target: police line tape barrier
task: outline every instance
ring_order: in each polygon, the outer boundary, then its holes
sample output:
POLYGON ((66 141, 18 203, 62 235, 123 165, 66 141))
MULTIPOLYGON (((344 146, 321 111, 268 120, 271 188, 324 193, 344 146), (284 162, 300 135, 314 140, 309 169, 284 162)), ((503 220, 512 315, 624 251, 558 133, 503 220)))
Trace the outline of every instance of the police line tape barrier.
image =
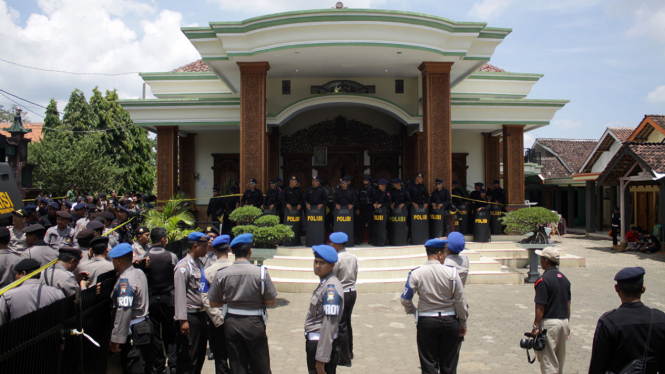
POLYGON ((461 196, 456 195, 452 195, 450 196, 454 197, 470 201, 479 202, 483 203, 490 204, 505 206, 521 206, 525 204, 506 204, 495 202, 491 202, 487 201, 477 200, 461 196))
POLYGON ((132 221, 135 217, 132 217, 132 218, 125 222, 112 229, 105 234, 102 234, 105 236, 110 234, 116 230, 127 224, 132 221))
POLYGON ((28 274, 20 279, 15 281, 1 289, 0 290, 0 295, 1 295, 10 290, 18 286, 27 280, 40 273, 40 272, 53 265, 59 260, 55 259, 47 264, 29 274, 28 274))
MULTIPOLYGON (((184 199, 180 199, 160 200, 156 201, 156 203, 164 203, 172 201, 188 201, 205 200, 221 198, 225 197, 242 196, 244 195, 242 194, 232 194, 233 195, 212 196, 214 197, 206 198, 198 198, 184 199)), ((262 196, 267 196, 265 195, 264 195, 262 196)))
MULTIPOLYGON (((68 196, 64 196, 62 197, 53 197, 51 198, 52 200, 63 199, 67 197, 68 196)), ((26 201, 33 201, 36 199, 23 199, 25 200, 21 200, 25 202, 26 201)))

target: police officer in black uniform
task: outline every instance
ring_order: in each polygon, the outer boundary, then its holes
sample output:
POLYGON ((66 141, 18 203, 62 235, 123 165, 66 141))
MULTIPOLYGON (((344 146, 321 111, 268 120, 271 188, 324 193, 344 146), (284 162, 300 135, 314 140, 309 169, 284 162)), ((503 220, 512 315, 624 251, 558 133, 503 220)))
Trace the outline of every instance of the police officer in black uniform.
POLYGON ((475 212, 478 212, 482 210, 486 210, 490 208, 489 199, 487 196, 487 193, 485 189, 480 189, 480 194, 479 201, 475 202, 474 207, 475 212))
POLYGON ((206 216, 211 218, 212 221, 218 225, 220 224, 219 217, 224 213, 225 203, 224 198, 219 198, 220 188, 218 187, 213 187, 213 196, 210 200, 206 212, 206 216))
POLYGON ((614 209, 611 215, 611 225, 613 244, 614 246, 618 245, 618 240, 617 238, 621 231, 620 227, 621 221, 621 216, 619 207, 614 207, 614 209))
POLYGON ((313 176, 312 181, 312 186, 308 188, 304 197, 304 200, 307 210, 311 209, 313 207, 317 209, 323 209, 327 201, 327 193, 324 188, 320 184, 320 178, 317 176, 313 176))
POLYGON ((641 295, 645 292, 644 281, 645 269, 641 267, 623 268, 613 279, 617 282, 614 288, 622 302, 620 307, 604 314, 598 321, 593 342, 592 355, 588 374, 620 373, 634 360, 646 358, 646 369, 644 373, 665 373, 665 313, 657 309, 647 307, 641 301, 641 295))
MULTIPOLYGON (((484 185, 484 184, 480 182, 476 182, 475 184, 474 182, 474 191, 472 191, 470 195, 470 199, 476 200, 480 200, 481 194, 481 190, 483 189, 484 185)), ((476 202, 471 202, 474 203, 476 202)))
POLYGON ((249 182, 250 188, 246 191, 242 197, 241 204, 243 206, 251 205, 260 209, 263 204, 264 200, 263 195, 261 190, 256 187, 257 183, 257 179, 251 178, 249 182))
MULTIPOLYGON (((225 211, 223 219, 222 232, 220 233, 227 235, 232 235, 231 231, 235 223, 229 219, 229 215, 239 206, 240 200, 240 196, 229 196, 225 198, 225 211)), ((231 186, 229 191, 231 195, 238 195, 238 186, 236 185, 231 186)))
POLYGON ((381 208, 383 206, 388 206, 392 204, 391 192, 387 190, 388 180, 386 179, 380 179, 378 182, 378 188, 377 192, 374 196, 373 206, 377 209, 381 208))
POLYGON ((434 209, 440 209, 443 216, 444 224, 443 230, 446 235, 450 232, 448 230, 448 226, 450 223, 449 229, 454 232, 454 221, 447 221, 451 210, 454 210, 451 205, 452 203, 452 199, 450 191, 443 185, 443 180, 436 178, 435 183, 436 189, 432 193, 430 198, 431 208, 434 209))
POLYGON ((282 207, 290 210, 295 209, 299 210, 302 206, 303 202, 303 198, 302 193, 300 189, 296 187, 298 180, 296 176, 291 176, 289 179, 289 186, 284 189, 281 195, 281 199, 282 207))
POLYGON ((417 173, 416 175, 415 182, 408 187, 409 192, 413 206, 417 209, 422 208, 420 207, 427 209, 428 204, 430 196, 426 187, 423 183, 423 173, 417 173))
POLYGON ((133 244, 132 229, 131 222, 127 222, 128 218, 129 211, 122 205, 117 208, 116 214, 118 218, 114 221, 112 227, 115 228, 121 225, 123 225, 115 231, 118 235, 118 243, 126 243, 133 244))
POLYGON ((269 188, 266 194, 263 206, 264 209, 268 209, 270 210, 275 209, 275 214, 281 217, 281 189, 278 188, 276 184, 278 179, 274 178, 270 180, 269 188))
POLYGON ((455 196, 459 196, 461 197, 465 196, 461 188, 460 187, 459 181, 453 179, 452 183, 452 187, 453 187, 452 191, 452 195, 456 195, 452 197, 453 201, 453 204, 457 205, 458 204, 464 203, 464 200, 455 196))
POLYGON ((397 178, 392 179, 393 189, 391 193, 392 200, 391 209, 408 209, 411 204, 411 199, 410 194, 406 190, 402 188, 401 183, 401 179, 397 178))
POLYGON ((351 186, 351 179, 349 176, 345 176, 342 180, 340 188, 336 192, 333 201, 335 205, 336 209, 340 209, 344 207, 352 209, 357 205, 357 196, 355 190, 351 186))
POLYGON ((493 183, 493 187, 490 189, 489 194, 490 195, 493 202, 497 202, 503 204, 504 202, 504 198, 505 194, 503 189, 500 186, 500 181, 498 180, 494 180, 493 183))
POLYGON ((373 215, 373 208, 375 189, 371 184, 371 177, 368 173, 363 176, 363 185, 358 194, 358 204, 356 207, 356 213, 357 218, 355 222, 356 226, 354 231, 355 235, 355 244, 358 245, 362 244, 364 240, 365 227, 368 226, 370 239, 372 237, 373 215))

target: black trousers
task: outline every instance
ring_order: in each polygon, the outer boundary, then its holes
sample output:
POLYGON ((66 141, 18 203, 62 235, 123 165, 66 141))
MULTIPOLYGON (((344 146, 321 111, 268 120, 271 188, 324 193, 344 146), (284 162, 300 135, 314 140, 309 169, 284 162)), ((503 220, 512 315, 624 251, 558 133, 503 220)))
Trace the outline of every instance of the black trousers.
POLYGON ((226 344, 226 340, 224 330, 224 324, 218 327, 215 326, 209 316, 207 316, 208 328, 208 336, 210 349, 214 356, 215 364, 215 374, 229 374, 230 372, 228 361, 228 356, 226 344))
POLYGON ((620 231, 620 228, 621 227, 617 226, 616 227, 612 225, 611 227, 612 231, 612 235, 613 245, 618 245, 618 235, 620 231))
POLYGON ((359 211, 359 215, 354 218, 356 218, 354 231, 355 237, 355 244, 362 244, 364 240, 364 234, 366 225, 369 231, 369 238, 372 238, 373 215, 374 209, 372 205, 360 205, 359 211))
POLYGON ((356 301, 357 295, 356 291, 352 291, 348 292, 344 292, 344 302, 343 315, 339 323, 338 331, 339 353, 339 365, 343 366, 347 366, 351 364, 351 360, 354 358, 353 351, 353 333, 351 321, 352 312, 356 301))
MULTIPOLYGON (((317 374, 316 367, 316 353, 318 345, 318 341, 314 340, 306 340, 306 350, 308 373, 311 374, 317 374)), ((324 369, 326 374, 335 374, 339 359, 339 344, 338 339, 334 339, 331 354, 331 360, 327 363, 325 365, 324 369)))
POLYGON ((417 326, 417 342, 422 373, 425 374, 453 374, 456 370, 456 364, 458 360, 459 334, 459 323, 455 316, 443 316, 441 317, 420 317, 417 326))
POLYGON ((224 329, 228 352, 230 368, 233 374, 248 374, 250 365, 252 374, 271 374, 269 350, 265 324, 261 316, 243 316, 227 314, 224 324, 224 329))
POLYGON ((189 374, 200 373, 205 359, 207 333, 205 312, 200 312, 196 313, 187 313, 187 319, 189 326, 189 335, 187 336, 178 333, 177 352, 177 374, 189 374))
POLYGON ((120 345, 121 350, 120 355, 124 374, 144 374, 149 363, 152 332, 152 324, 147 320, 133 325, 130 329, 131 333, 127 338, 126 342, 120 345))
POLYGON ((178 333, 174 319, 174 306, 170 303, 171 295, 159 296, 151 297, 149 310, 150 318, 154 332, 151 346, 150 355, 152 363, 149 373, 160 374, 165 373, 168 358, 168 366, 171 373, 175 373, 177 360, 176 349, 176 338, 178 333))

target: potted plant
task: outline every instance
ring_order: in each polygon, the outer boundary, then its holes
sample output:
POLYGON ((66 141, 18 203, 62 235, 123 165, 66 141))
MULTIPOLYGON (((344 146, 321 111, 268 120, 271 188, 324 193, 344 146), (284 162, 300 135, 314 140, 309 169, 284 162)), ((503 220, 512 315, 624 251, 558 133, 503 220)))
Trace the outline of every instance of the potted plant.
POLYGON ((159 209, 150 209, 145 212, 143 216, 144 219, 143 224, 151 230, 156 227, 162 227, 166 229, 167 235, 167 249, 175 253, 181 259, 184 246, 181 240, 193 232, 198 231, 195 226, 195 216, 188 210, 188 206, 181 196, 175 195, 159 209))
POLYGON ((239 224, 231 230, 234 236, 250 232, 253 236, 253 258, 261 262, 266 259, 272 258, 277 250, 277 246, 285 241, 294 237, 294 233, 290 227, 279 223, 279 217, 275 215, 264 215, 261 209, 251 206, 246 206, 235 209, 228 217, 239 224))
POLYGON ((528 235, 524 239, 516 243, 516 245, 529 250, 529 261, 530 267, 526 283, 535 283, 539 276, 537 256, 535 250, 554 245, 549 243, 548 234, 545 226, 549 224, 558 224, 559 218, 557 214, 543 207, 529 207, 506 213, 506 214, 501 220, 503 225, 506 227, 505 232, 510 235, 528 235))

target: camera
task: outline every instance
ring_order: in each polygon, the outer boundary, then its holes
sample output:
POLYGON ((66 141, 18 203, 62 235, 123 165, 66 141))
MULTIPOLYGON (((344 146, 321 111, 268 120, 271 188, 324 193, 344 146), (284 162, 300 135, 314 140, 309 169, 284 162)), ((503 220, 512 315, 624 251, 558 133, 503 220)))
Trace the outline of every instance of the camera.
POLYGON ((528 349, 533 349, 534 351, 538 351, 543 350, 546 346, 547 342, 546 335, 548 330, 544 330, 535 336, 537 337, 532 337, 530 332, 525 333, 524 336, 527 337, 520 340, 520 347, 527 350, 527 361, 531 364, 535 363, 536 358, 531 359, 529 353, 528 349))

